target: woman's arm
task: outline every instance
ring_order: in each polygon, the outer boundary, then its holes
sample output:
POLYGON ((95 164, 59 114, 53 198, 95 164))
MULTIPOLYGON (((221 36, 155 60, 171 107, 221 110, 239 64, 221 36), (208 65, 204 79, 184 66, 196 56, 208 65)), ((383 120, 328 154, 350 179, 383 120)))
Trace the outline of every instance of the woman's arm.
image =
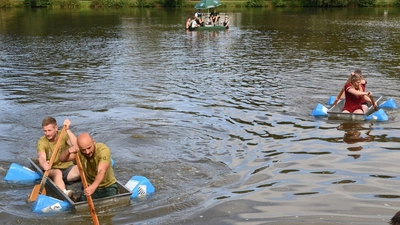
POLYGON ((364 98, 366 101, 372 103, 372 101, 369 96, 371 96, 369 94, 367 95, 365 95, 364 98))
POLYGON ((365 96, 373 93, 367 92, 359 91, 350 86, 350 87, 347 88, 347 91, 352 94, 358 96, 365 96))

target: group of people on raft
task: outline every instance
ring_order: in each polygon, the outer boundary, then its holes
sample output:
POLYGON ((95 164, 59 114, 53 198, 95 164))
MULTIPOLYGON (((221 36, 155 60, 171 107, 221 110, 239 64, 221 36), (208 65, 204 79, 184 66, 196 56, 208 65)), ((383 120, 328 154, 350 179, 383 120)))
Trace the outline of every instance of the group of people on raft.
POLYGON ((350 113, 365 114, 372 103, 372 92, 366 92, 366 86, 367 82, 362 75, 362 71, 358 69, 351 73, 350 82, 345 84, 344 89, 344 93, 339 99, 346 99, 345 104, 342 110, 343 113, 350 113))
MULTIPOLYGON (((217 13, 215 7, 211 13, 210 13, 209 17, 209 21, 206 25, 204 20, 205 16, 201 11, 201 9, 198 9, 198 10, 194 15, 193 17, 188 17, 186 22, 185 29, 191 31, 196 30, 197 27, 207 25, 214 26, 219 23, 220 16, 218 11, 217 13)), ((227 14, 222 24, 226 29, 229 29, 229 18, 227 14)))

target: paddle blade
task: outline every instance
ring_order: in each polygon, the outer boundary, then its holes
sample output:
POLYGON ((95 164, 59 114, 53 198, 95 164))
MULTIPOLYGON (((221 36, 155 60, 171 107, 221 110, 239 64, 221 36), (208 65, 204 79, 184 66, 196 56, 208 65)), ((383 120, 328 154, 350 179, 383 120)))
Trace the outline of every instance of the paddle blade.
POLYGON ((379 108, 388 109, 398 109, 398 106, 394 100, 394 99, 391 98, 389 99, 381 104, 380 103, 379 108))
POLYGON ((46 181, 46 180, 40 184, 35 185, 31 192, 31 193, 28 198, 27 201, 32 202, 36 201, 39 195, 41 194, 45 195, 46 193, 46 189, 45 191, 44 185, 46 181))
POLYGON ((133 176, 125 185, 132 193, 130 199, 139 198, 141 199, 151 195, 155 192, 155 188, 147 178, 142 176, 133 176))
POLYGON ((32 211, 36 213, 52 213, 64 211, 68 210, 71 206, 69 202, 65 201, 61 201, 61 200, 50 197, 49 196, 39 195, 32 208, 32 211))
POLYGON ((35 183, 39 180, 41 179, 41 175, 38 173, 24 166, 20 165, 16 163, 12 163, 4 179, 6 182, 15 183, 27 184, 31 183, 35 183))
POLYGON ((388 119, 388 117, 383 109, 379 109, 379 110, 371 114, 364 119, 367 120, 375 120, 380 122, 385 121, 389 120, 388 119))
POLYGON ((38 185, 35 185, 31 192, 31 193, 28 198, 29 203, 30 202, 32 202, 36 201, 39 195, 40 187, 42 185, 36 184, 38 185))
POLYGON ((311 114, 313 116, 325 116, 329 115, 327 113, 328 109, 324 106, 321 104, 317 104, 317 105, 313 110, 311 114))
POLYGON ((336 97, 334 96, 330 96, 329 101, 328 99, 327 105, 333 105, 334 101, 335 103, 336 97))

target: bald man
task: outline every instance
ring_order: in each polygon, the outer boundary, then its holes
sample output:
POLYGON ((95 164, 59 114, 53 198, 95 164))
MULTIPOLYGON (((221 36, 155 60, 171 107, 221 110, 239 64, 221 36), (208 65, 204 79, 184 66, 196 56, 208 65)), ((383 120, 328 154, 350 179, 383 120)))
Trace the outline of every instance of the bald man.
POLYGON ((85 202, 87 196, 91 195, 93 199, 116 195, 118 187, 116 183, 117 181, 114 175, 111 162, 111 150, 103 143, 95 143, 94 139, 87 133, 82 133, 77 138, 77 142, 78 148, 74 148, 67 149, 60 154, 59 161, 64 162, 74 160, 77 155, 79 157, 88 183, 88 187, 84 191, 82 198, 85 202))

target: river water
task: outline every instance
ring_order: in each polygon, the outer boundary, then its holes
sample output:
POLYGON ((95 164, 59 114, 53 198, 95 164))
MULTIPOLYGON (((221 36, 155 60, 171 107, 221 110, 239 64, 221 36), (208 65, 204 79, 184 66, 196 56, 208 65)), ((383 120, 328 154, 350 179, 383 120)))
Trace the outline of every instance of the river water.
POLYGON ((387 110, 389 122, 350 122, 311 117, 310 112, 319 103, 325 104, 330 96, 336 96, 352 70, 361 69, 368 82, 367 89, 399 102, 400 66, 400 10, 391 8, 345 9, 218 9, 230 17, 231 29, 224 31, 208 31, 186 32, 183 27, 187 17, 195 12, 191 9, 118 9, 106 10, 76 9, 0 9, 0 179, 0 220, 2 224, 90 224, 90 213, 69 211, 51 215, 35 215, 25 200, 33 186, 5 183, 4 178, 12 162, 28 165, 27 157, 36 157, 35 143, 42 134, 41 121, 47 115, 55 116, 61 127, 63 119, 70 118, 74 134, 89 131, 97 142, 104 142, 111 148, 117 178, 124 184, 134 175, 146 176, 156 188, 156 194, 147 200, 133 201, 129 206, 111 207, 97 212, 101 224, 221 224, 243 225, 264 224, 289 224, 356 224, 369 225, 386 224, 400 208, 399 179, 399 110, 387 110))

